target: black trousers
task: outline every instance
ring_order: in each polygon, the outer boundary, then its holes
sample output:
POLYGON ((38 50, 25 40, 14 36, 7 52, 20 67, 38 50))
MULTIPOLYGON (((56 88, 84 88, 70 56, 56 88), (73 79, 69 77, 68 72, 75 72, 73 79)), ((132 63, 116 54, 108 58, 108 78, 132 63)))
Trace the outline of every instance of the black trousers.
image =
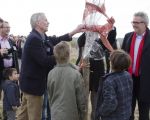
POLYGON ((146 103, 142 101, 141 102, 139 98, 140 84, 140 77, 135 77, 137 76, 132 75, 133 83, 133 90, 132 105, 132 114, 130 118, 130 120, 134 120, 134 114, 136 105, 136 101, 137 102, 139 113, 139 120, 150 120, 149 117, 150 104, 148 103, 146 103))

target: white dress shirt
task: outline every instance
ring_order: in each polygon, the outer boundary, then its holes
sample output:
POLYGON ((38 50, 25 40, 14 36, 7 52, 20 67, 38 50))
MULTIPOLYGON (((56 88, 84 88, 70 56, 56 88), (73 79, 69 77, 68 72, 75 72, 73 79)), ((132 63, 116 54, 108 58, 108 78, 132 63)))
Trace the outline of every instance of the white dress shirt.
POLYGON ((134 58, 132 71, 134 74, 136 69, 136 64, 138 52, 140 44, 145 33, 141 34, 143 35, 136 35, 136 37, 134 49, 134 58))
MULTIPOLYGON (((0 42, 1 48, 5 48, 10 49, 11 47, 9 41, 8 43, 8 38, 4 38, 0 37, 0 42)), ((13 62, 12 58, 8 59, 3 59, 4 63, 4 67, 7 68, 12 66, 13 62)))

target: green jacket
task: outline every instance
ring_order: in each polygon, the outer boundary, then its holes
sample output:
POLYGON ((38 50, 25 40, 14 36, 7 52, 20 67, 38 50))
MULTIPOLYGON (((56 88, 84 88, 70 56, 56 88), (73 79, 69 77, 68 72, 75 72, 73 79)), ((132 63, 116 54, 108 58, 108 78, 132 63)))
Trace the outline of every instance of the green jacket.
POLYGON ((48 81, 47 85, 48 89, 49 102, 51 111, 51 119, 54 120, 83 120, 85 115, 86 109, 85 91, 83 83, 83 80, 80 74, 76 68, 71 64, 59 64, 61 65, 56 65, 56 67, 52 70, 50 72, 48 76, 48 81))

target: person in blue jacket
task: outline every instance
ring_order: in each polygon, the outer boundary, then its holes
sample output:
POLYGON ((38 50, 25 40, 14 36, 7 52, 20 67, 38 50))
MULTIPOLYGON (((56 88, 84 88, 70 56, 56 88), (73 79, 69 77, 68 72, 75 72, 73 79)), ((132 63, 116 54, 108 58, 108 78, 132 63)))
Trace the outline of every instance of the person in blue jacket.
POLYGON ((98 95, 97 100, 96 111, 95 120, 129 120, 131 113, 132 96, 133 84, 132 78, 130 74, 126 71, 129 67, 131 63, 131 59, 129 55, 125 52, 121 50, 115 50, 111 53, 110 57, 111 67, 112 72, 108 74, 103 77, 103 80, 98 89, 98 95))
POLYGON ((3 71, 3 75, 5 79, 5 80, 2 85, 3 93, 4 91, 3 104, 3 108, 6 112, 7 116, 7 120, 15 120, 16 118, 16 113, 17 109, 20 105, 20 96, 19 87, 17 83, 19 76, 16 69, 14 68, 7 68, 3 71))
POLYGON ((32 30, 28 36, 25 44, 24 47, 22 55, 22 60, 20 77, 19 82, 20 80, 20 88, 23 93, 23 95, 21 107, 20 111, 19 111, 17 120, 41 120, 42 109, 43 99, 43 95, 46 91, 47 79, 48 72, 53 68, 56 63, 53 54, 53 47, 57 44, 62 41, 71 41, 73 35, 79 32, 84 32, 85 28, 85 26, 84 25, 80 25, 72 31, 71 32, 64 35, 58 37, 54 36, 50 37, 45 34, 48 30, 49 23, 44 13, 34 13, 31 17, 30 21, 32 30))

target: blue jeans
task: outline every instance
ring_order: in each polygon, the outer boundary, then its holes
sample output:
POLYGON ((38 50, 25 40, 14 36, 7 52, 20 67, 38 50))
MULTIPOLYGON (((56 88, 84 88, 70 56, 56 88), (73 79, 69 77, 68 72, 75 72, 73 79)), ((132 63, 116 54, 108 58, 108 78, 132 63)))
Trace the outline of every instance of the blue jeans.
POLYGON ((44 94, 43 108, 42 113, 42 120, 51 120, 50 109, 48 99, 48 95, 47 90, 44 94))

